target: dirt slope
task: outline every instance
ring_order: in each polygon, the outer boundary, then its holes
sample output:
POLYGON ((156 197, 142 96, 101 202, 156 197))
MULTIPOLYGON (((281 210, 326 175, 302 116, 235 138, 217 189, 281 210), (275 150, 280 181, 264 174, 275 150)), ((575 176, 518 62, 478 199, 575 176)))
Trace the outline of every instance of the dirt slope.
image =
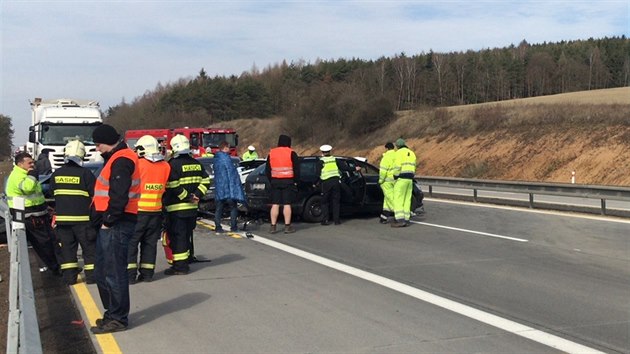
MULTIPOLYGON (((419 111, 398 112, 398 119, 388 127, 359 142, 351 136, 345 141, 336 144, 334 152, 339 155, 364 156, 376 166, 384 150, 383 145, 387 140, 392 141, 401 135, 406 138, 408 146, 416 152, 418 159, 418 175, 554 182, 570 182, 572 170, 576 172, 576 182, 583 184, 614 185, 630 186, 630 126, 573 126, 554 129, 543 127, 524 137, 523 132, 495 131, 468 137, 448 136, 413 136, 413 123, 419 119, 419 111)), ((630 88, 616 88, 500 102, 498 104, 525 110, 533 104, 543 105, 548 104, 613 104, 630 105, 630 88)), ((241 149, 251 144, 256 146, 261 156, 266 156, 269 149, 276 144, 278 134, 282 133, 282 118, 237 120, 221 124, 238 129, 241 149)), ((302 155, 318 154, 318 146, 327 142, 306 143, 293 141, 294 148, 302 155)), ((478 105, 448 107, 456 115, 478 105)))

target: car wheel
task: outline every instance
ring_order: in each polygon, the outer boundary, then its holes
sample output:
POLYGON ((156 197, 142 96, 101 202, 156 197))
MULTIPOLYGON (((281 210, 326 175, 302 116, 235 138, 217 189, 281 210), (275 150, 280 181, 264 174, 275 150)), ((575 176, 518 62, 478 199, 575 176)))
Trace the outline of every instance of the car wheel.
POLYGON ((321 202, 322 198, 321 195, 314 195, 309 198, 305 204, 304 210, 302 216, 303 220, 307 222, 322 222, 323 218, 321 206, 321 202))

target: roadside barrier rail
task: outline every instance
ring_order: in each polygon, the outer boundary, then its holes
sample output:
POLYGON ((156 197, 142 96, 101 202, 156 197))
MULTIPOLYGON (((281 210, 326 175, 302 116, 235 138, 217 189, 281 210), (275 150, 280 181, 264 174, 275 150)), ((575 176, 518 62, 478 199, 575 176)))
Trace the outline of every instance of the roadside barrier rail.
POLYGON ((415 181, 419 184, 429 186, 429 196, 433 197, 433 187, 465 189, 473 190, 472 201, 478 202, 478 190, 501 192, 529 194, 529 208, 535 208, 534 195, 547 195, 576 198, 599 199, 600 203, 600 211, 602 215, 607 215, 606 200, 630 201, 630 187, 587 185, 580 185, 565 183, 554 183, 488 180, 424 176, 416 176, 415 181))
POLYGON ((0 214, 4 218, 10 255, 9 308, 6 354, 42 354, 41 340, 35 306, 35 298, 33 288, 27 242, 24 223, 12 219, 6 200, 3 195, 0 201, 0 214))

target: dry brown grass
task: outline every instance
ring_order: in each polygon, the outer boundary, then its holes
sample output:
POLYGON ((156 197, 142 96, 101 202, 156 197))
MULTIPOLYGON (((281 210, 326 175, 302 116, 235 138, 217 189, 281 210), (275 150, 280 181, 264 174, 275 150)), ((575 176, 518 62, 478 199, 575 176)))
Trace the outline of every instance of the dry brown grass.
MULTIPOLYGON (((513 180, 569 182, 572 171, 576 171, 577 183, 590 184, 630 185, 630 87, 604 90, 596 90, 525 99, 437 109, 427 108, 419 110, 397 112, 397 118, 388 126, 366 135, 360 136, 351 132, 345 134, 346 138, 333 145, 337 155, 364 156, 377 165, 383 152, 385 142, 403 137, 418 156, 418 175, 487 178, 513 180)), ((241 151, 251 144, 256 146, 261 156, 265 157, 270 148, 276 145, 278 135, 283 133, 281 117, 268 119, 250 119, 227 122, 222 125, 236 128, 239 132, 241 151)), ((317 155, 319 146, 328 141, 297 141, 293 140, 294 149, 301 155, 317 155)), ((316 125, 317 129, 327 129, 316 125)))

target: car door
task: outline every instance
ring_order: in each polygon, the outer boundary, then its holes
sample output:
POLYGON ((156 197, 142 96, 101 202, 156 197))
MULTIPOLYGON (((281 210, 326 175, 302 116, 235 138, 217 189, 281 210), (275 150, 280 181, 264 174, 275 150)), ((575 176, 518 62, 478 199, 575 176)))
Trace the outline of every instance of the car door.
POLYGON ((361 171, 356 171, 354 167, 359 166, 358 161, 354 159, 342 158, 338 158, 339 164, 343 166, 344 165, 351 171, 345 171, 341 168, 342 196, 342 204, 349 204, 355 206, 361 206, 364 204, 366 187, 365 179, 361 171))

